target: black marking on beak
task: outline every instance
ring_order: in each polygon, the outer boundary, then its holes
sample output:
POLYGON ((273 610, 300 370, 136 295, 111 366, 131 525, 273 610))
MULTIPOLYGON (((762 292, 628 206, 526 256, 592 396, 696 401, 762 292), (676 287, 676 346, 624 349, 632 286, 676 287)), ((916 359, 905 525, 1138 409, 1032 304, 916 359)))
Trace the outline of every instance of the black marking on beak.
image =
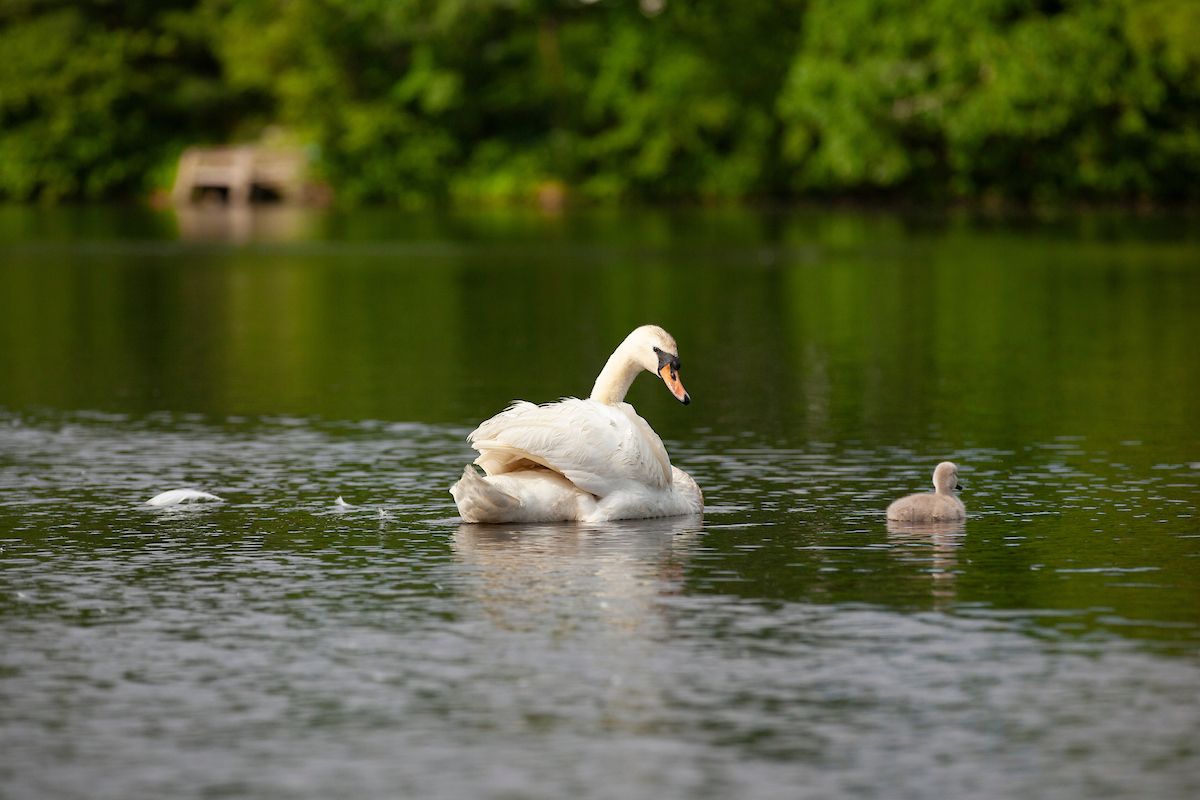
POLYGON ((963 489, 962 488, 961 484, 956 481, 955 490, 956 491, 960 491, 963 489))
POLYGON ((658 372, 661 374, 663 368, 669 364, 671 368, 671 377, 676 378, 681 368, 678 356, 664 352, 661 348, 653 347, 658 359, 658 372))
POLYGON ((680 363, 677 355, 666 353, 659 348, 653 347, 658 359, 658 366, 657 371, 680 402, 684 405, 690 404, 690 396, 683 387, 679 379, 680 363), (677 388, 683 391, 682 398, 675 394, 677 388), (665 373, 669 373, 669 379, 665 373))

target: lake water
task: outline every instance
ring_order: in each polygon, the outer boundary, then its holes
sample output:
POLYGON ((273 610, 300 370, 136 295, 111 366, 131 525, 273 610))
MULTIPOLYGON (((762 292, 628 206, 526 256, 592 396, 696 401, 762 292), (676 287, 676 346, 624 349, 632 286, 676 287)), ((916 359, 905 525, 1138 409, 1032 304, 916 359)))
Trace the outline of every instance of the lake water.
POLYGON ((542 798, 581 797, 1192 798, 1200 795, 1200 232, 1195 218, 1072 217, 1041 222, 842 213, 721 211, 413 216, 391 211, 170 215, 132 209, 48 211, 0 208, 0 796, 6 798, 542 798), (658 321, 677 337, 691 406, 680 407, 651 375, 639 379, 628 397, 706 492, 705 517, 604 525, 475 526, 460 524, 447 489, 472 456, 465 433, 516 397, 542 402, 585 393, 610 351, 634 325, 658 321), (934 530, 889 529, 882 511, 893 497, 928 489, 933 465, 946 457, 960 464, 968 521, 934 530), (159 491, 182 486, 216 492, 224 503, 164 512, 142 504, 159 491))

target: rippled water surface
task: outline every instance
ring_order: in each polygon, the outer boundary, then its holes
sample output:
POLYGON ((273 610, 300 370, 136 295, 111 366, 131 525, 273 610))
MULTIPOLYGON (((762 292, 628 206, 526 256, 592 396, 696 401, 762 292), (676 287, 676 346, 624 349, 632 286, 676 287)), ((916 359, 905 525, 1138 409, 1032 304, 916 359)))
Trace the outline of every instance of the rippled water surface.
POLYGON ((1200 794, 1200 312, 1200 245, 1188 220, 1090 218, 1038 224, 842 215, 718 212, 409 218, 388 212, 236 218, 0 209, 0 798, 260 797, 888 797, 1191 798, 1200 794), (676 334, 693 405, 683 409, 646 375, 629 396, 706 493, 705 517, 601 525, 477 526, 460 524, 447 489, 471 456, 465 433, 514 397, 543 401, 583 392, 627 329, 651 319, 676 334), (959 462, 969 518, 959 526, 889 528, 882 511, 892 498, 924 488, 941 458, 959 462), (224 502, 163 510, 143 505, 156 492, 182 486, 213 491, 224 502))

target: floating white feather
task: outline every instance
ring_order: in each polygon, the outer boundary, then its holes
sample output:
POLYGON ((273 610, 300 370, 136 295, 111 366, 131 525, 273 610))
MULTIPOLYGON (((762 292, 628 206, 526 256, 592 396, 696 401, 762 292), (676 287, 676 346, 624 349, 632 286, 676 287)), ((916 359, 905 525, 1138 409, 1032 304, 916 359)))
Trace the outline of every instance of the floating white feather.
POLYGON ((162 492, 146 501, 146 505, 160 508, 176 506, 187 502, 212 501, 221 502, 222 498, 210 493, 192 489, 175 489, 162 492))

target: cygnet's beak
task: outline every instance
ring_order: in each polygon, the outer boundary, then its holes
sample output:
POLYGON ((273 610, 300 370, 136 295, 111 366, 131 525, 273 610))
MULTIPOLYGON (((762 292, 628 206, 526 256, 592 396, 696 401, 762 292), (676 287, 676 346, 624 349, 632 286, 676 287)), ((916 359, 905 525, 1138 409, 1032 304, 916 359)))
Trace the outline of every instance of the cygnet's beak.
POLYGON ((960 483, 956 480, 955 491, 962 491, 962 487, 960 483))
POLYGON ((660 376, 675 398, 685 405, 690 404, 690 397, 683 385, 679 377, 679 373, 677 361, 669 361, 661 365, 658 371, 660 376))

